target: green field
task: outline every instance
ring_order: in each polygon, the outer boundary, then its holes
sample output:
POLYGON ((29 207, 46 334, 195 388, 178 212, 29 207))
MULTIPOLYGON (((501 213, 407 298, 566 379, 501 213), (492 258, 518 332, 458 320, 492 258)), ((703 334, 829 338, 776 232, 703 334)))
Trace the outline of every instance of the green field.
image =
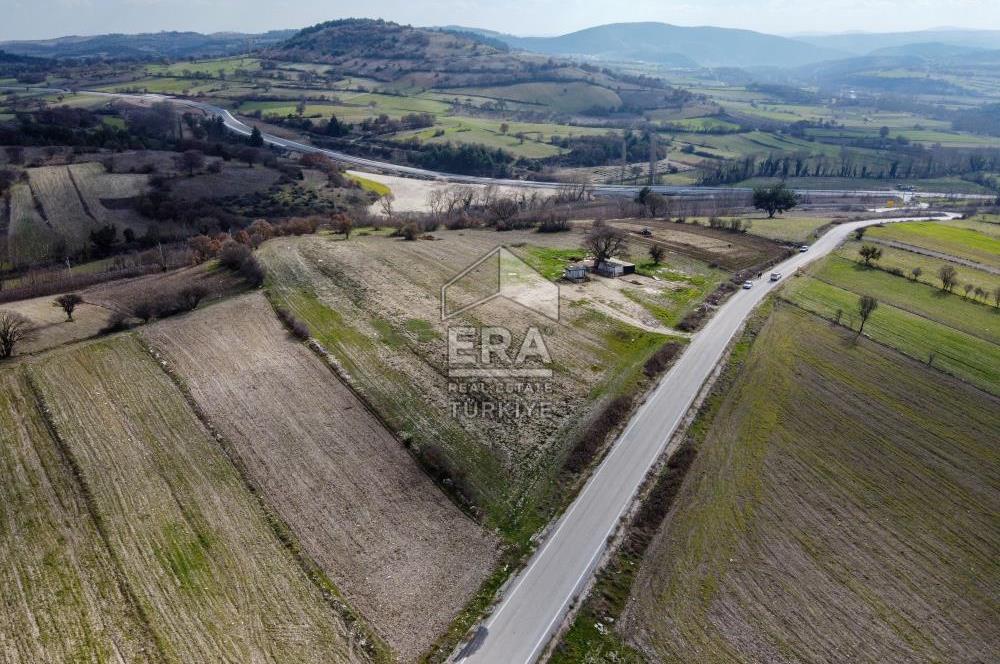
POLYGON ((895 241, 966 259, 994 267, 1000 268, 1000 238, 990 233, 956 225, 927 221, 929 222, 910 222, 903 224, 894 224, 868 229, 867 234, 871 237, 895 241))
POLYGON ((602 108, 618 108, 621 104, 621 99, 613 90, 584 82, 577 81, 568 83, 550 82, 524 83, 499 87, 465 88, 456 90, 456 94, 469 94, 542 106, 564 113, 578 113, 595 107, 602 108))
MULTIPOLYGON (((863 330, 866 336, 921 362, 929 363, 934 367, 967 381, 994 394, 1000 394, 1000 346, 989 341, 886 303, 880 303, 863 330)), ((795 278, 785 286, 782 296, 801 307, 832 321, 841 311, 841 323, 856 330, 859 322, 857 311, 858 294, 807 276, 795 278)), ((870 294, 878 298, 879 292, 872 288, 870 294)))
MULTIPOLYGON (((692 428, 697 457, 636 573, 625 614, 600 626, 605 634, 621 635, 654 663, 796 661, 897 661, 902 655, 915 661, 988 661, 998 642, 991 629, 1000 574, 996 517, 1000 496, 1000 456, 991 441, 1000 424, 998 400, 866 340, 855 344, 850 333, 787 305, 778 305, 744 360, 730 366, 731 388, 714 397, 692 428), (927 620, 928 606, 949 607, 927 620)), ((590 648, 556 662, 633 662, 643 658, 619 642, 590 638, 590 648)), ((602 585, 606 606, 623 588, 602 585)))
POLYGON ((189 62, 178 62, 164 65, 158 64, 147 65, 145 70, 149 75, 172 76, 183 76, 189 72, 193 74, 206 74, 214 78, 218 76, 220 71, 224 72, 227 76, 232 74, 238 69, 256 72, 260 70, 260 59, 247 57, 233 57, 189 62))

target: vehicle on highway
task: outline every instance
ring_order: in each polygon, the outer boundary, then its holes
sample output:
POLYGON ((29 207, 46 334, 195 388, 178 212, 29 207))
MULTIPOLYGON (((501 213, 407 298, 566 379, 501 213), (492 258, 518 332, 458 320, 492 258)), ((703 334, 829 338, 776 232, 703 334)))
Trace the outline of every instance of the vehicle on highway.
POLYGON ((753 282, 749 280, 746 280, 743 284, 743 289, 751 289, 753 286, 753 282))
POLYGON ((782 276, 783 275, 779 272, 772 272, 770 275, 770 281, 775 282, 780 280, 782 276))

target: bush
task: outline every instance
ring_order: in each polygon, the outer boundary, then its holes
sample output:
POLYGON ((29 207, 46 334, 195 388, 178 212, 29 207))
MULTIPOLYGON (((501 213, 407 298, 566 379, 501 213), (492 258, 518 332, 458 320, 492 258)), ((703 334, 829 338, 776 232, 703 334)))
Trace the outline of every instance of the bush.
POLYGON ((252 287, 256 288, 263 284, 266 274, 264 268, 254 256, 249 255, 240 267, 239 272, 240 276, 252 287))
POLYGON ((185 310, 189 311, 195 309, 198 305, 208 294, 208 290, 204 287, 197 284, 183 287, 178 293, 177 299, 180 307, 185 310))
POLYGON ((408 241, 412 241, 416 240, 420 233, 420 231, 416 224, 411 222, 412 223, 407 223, 400 227, 394 234, 408 241))
POLYGON ((552 214, 541 220, 537 228, 537 232, 544 233, 552 233, 568 231, 570 230, 570 225, 568 220, 560 216, 552 214))
POLYGON ((280 307, 276 309, 276 315, 290 334, 298 339, 303 341, 307 340, 310 336, 309 328, 304 322, 299 319, 286 308, 280 307))
POLYGON ((104 326, 99 331, 100 334, 104 335, 127 330, 131 327, 128 322, 129 316, 121 311, 114 311, 109 317, 104 326))
POLYGON ((588 467, 593 461, 610 433, 625 420, 632 408, 632 397, 628 395, 622 395, 612 400, 600 413, 577 441, 570 452, 564 464, 564 469, 573 474, 578 474, 588 467))
POLYGON ((644 364, 644 372, 646 376, 652 378, 661 374, 669 367, 682 348, 681 344, 677 342, 669 342, 656 351, 644 364))
POLYGON ((218 257, 219 261, 222 266, 234 271, 239 270, 250 256, 252 252, 250 248, 233 240, 227 240, 222 246, 219 252, 218 257))

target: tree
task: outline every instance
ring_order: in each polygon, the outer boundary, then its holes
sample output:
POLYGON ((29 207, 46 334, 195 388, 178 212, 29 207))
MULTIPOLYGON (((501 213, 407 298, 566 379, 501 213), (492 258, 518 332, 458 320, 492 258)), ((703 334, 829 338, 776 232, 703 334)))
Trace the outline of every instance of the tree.
POLYGON ((108 224, 95 231, 90 231, 89 238, 97 255, 103 257, 110 253, 117 240, 117 229, 115 225, 108 224))
POLYGON ((252 130, 248 140, 248 144, 252 147, 259 148, 264 146, 264 142, 262 134, 259 129, 256 125, 252 130))
POLYGON ((379 198, 379 205, 385 217, 392 219, 393 215, 393 203, 395 199, 394 195, 392 193, 388 193, 379 198))
POLYGON ((17 312, 5 310, 0 310, 0 359, 12 356, 16 344, 22 341, 31 340, 34 336, 35 326, 28 318, 17 312))
POLYGON ((195 171, 200 169, 204 166, 205 160, 204 154, 197 150, 185 150, 177 159, 178 166, 188 172, 189 176, 193 176, 195 171))
POLYGON ((860 336, 867 321, 871 315, 876 309, 878 305, 877 299, 869 295, 860 295, 858 302, 858 310, 861 321, 857 336, 860 336))
POLYGON ((1000 308, 1000 285, 994 289, 993 293, 995 305, 998 308, 1000 308))
POLYGON ((345 240, 349 239, 353 226, 351 219, 345 216, 343 216, 334 220, 333 228, 334 227, 334 232, 341 233, 345 236, 345 240))
POLYGON ((82 303, 85 300, 78 294, 74 293, 62 294, 53 301, 53 306, 58 307, 63 309, 67 316, 67 321, 73 321, 73 312, 78 304, 82 303))
POLYGON ((504 122, 499 127, 501 134, 506 135, 509 131, 510 128, 508 123, 504 122))
POLYGON ((650 217, 657 217, 664 211, 669 212, 668 207, 669 203, 667 198, 662 195, 655 192, 649 192, 644 199, 644 204, 649 213, 650 217))
POLYGON ((773 218, 775 214, 782 213, 795 207, 798 203, 798 196, 783 183, 779 183, 768 187, 756 187, 753 192, 752 203, 755 208, 765 211, 769 218, 773 218))
POLYGON ((204 286, 197 284, 192 284, 181 289, 178 294, 178 302, 184 310, 192 310, 196 308, 202 299, 208 295, 208 291, 204 286))
POLYGON ((654 265, 658 265, 662 262, 665 252, 664 248, 659 244, 653 243, 649 249, 649 255, 654 265))
POLYGON ((601 223, 595 223, 593 227, 584 240, 583 245, 594 257, 596 266, 608 260, 625 252, 627 245, 626 235, 620 230, 601 223))
POLYGON ((943 265, 938 272, 938 276, 942 283, 942 290, 947 290, 949 293, 958 284, 957 277, 958 273, 955 267, 948 265, 943 265))
POLYGON ((864 244, 859 250, 860 255, 864 261, 865 265, 870 267, 873 261, 877 262, 882 256, 882 250, 878 247, 874 245, 870 245, 864 244))
POLYGON ((970 293, 974 290, 974 285, 970 283, 967 283, 963 286, 964 296, 968 300, 970 293))
POLYGON ((257 161, 259 157, 259 151, 254 147, 245 147, 238 152, 238 158, 245 163, 252 169, 256 160, 257 161))
POLYGON ((520 209, 518 202, 514 197, 510 196, 499 195, 492 198, 488 204, 487 208, 498 230, 507 230, 509 222, 519 213, 520 209))
POLYGON ((861 227, 856 229, 854 233, 855 235, 855 239, 859 241, 862 240, 866 231, 866 227, 861 227))
POLYGON ((918 266, 911 269, 911 273, 913 281, 917 281, 921 275, 922 275, 923 271, 921 267, 918 266))
POLYGON ((889 136, 890 130, 887 126, 882 126, 879 131, 879 134, 880 138, 885 139, 889 136))

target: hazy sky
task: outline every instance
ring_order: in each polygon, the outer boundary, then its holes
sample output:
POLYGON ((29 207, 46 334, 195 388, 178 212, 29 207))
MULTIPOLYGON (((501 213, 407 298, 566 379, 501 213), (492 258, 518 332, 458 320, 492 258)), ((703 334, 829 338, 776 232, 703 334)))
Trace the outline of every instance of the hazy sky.
POLYGON ((0 0, 0 40, 45 38, 73 34, 126 33, 176 30, 257 32, 280 28, 298 28, 324 20, 354 16, 380 17, 417 26, 456 24, 486 28, 523 35, 559 34, 603 23, 630 21, 659 21, 683 25, 710 25, 745 28, 774 33, 827 32, 858 30, 876 32, 911 30, 945 26, 1000 29, 1000 0, 617 0, 364 0, 95 0, 0 0))

